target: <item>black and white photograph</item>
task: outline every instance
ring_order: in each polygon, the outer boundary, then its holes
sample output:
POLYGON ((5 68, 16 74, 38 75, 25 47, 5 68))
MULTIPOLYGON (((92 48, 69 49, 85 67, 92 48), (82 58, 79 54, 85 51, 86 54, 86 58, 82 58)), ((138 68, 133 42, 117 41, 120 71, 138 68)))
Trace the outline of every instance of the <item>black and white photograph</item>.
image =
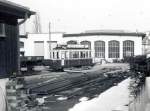
POLYGON ((150 0, 0 0, 0 111, 150 111, 150 0))

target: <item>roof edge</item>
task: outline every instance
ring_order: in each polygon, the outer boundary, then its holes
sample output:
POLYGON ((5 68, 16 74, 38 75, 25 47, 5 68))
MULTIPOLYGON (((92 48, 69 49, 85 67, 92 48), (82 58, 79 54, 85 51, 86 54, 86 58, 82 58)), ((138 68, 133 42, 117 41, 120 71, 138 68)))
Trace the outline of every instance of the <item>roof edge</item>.
POLYGON ((101 35, 108 36, 106 35, 113 36, 137 36, 144 37, 147 35, 145 33, 141 32, 109 32, 106 31, 102 32, 89 32, 85 33, 87 32, 83 33, 77 33, 67 34, 63 34, 63 37, 73 37, 86 36, 94 36, 101 35))
POLYGON ((29 19, 30 16, 35 14, 36 12, 30 10, 30 8, 20 5, 10 1, 6 0, 0 0, 0 5, 4 6, 4 7, 13 9, 14 10, 19 10, 20 12, 27 13, 29 19))

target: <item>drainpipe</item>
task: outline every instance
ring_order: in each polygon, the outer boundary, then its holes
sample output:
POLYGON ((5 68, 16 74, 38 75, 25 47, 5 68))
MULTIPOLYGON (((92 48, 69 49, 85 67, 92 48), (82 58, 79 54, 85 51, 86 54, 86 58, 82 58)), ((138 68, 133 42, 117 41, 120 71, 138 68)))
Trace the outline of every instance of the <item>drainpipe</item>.
POLYGON ((24 23, 28 18, 28 14, 26 12, 25 17, 22 21, 21 20, 18 24, 18 26, 24 23))
POLYGON ((17 61, 17 69, 16 73, 12 74, 15 76, 22 74, 20 72, 20 44, 19 31, 19 26, 25 22, 28 18, 28 13, 26 11, 25 16, 25 18, 19 22, 18 21, 17 28, 18 32, 17 43, 17 59, 16 57, 17 61))

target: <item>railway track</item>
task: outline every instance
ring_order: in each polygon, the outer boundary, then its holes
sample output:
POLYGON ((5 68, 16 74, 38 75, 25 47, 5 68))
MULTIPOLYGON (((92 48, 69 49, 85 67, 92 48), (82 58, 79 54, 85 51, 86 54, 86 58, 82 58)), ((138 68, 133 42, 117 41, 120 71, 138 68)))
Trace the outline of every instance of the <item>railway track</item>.
MULTIPOLYGON (((122 76, 118 76, 119 75, 117 74, 117 76, 114 76, 116 74, 112 74, 112 76, 109 71, 104 71, 100 74, 92 74, 94 75, 89 74, 83 75, 72 77, 67 77, 53 81, 48 82, 44 82, 42 85, 42 83, 36 87, 31 87, 29 91, 30 91, 31 94, 39 94, 37 95, 46 94, 54 94, 58 93, 62 94, 60 93, 67 90, 72 90, 76 88, 78 88, 78 90, 77 91, 73 91, 73 93, 69 93, 67 94, 69 98, 70 97, 75 96, 75 95, 84 90, 88 90, 88 91, 93 88, 96 87, 100 87, 102 88, 99 90, 103 90, 113 85, 114 82, 119 82, 124 79, 123 74, 122 76), (109 72, 109 76, 105 76, 107 75, 107 72, 109 72), (102 87, 100 86, 104 86, 102 87)), ((118 73, 122 73, 123 72, 115 72, 118 73)))
POLYGON ((34 83, 33 81, 33 85, 30 80, 26 85, 26 88, 30 90, 29 91, 32 93, 35 93, 44 94, 45 92, 48 93, 54 92, 56 90, 60 90, 61 92, 61 88, 63 91, 63 89, 65 90, 66 88, 73 87, 73 86, 81 84, 83 82, 84 84, 84 82, 92 80, 96 78, 104 78, 103 73, 105 73, 111 70, 104 70, 106 71, 101 71, 101 73, 94 73, 93 71, 93 74, 89 73, 85 74, 80 74, 74 75, 72 74, 71 76, 67 76, 60 78, 62 77, 53 80, 49 80, 42 82, 44 81, 37 83, 39 82, 34 83))
MULTIPOLYGON (((100 79, 102 78, 97 78, 93 80, 89 81, 84 82, 86 83, 76 85, 74 88, 78 88, 78 90, 74 92, 75 91, 71 92, 71 91, 68 93, 59 92, 58 95, 62 95, 66 96, 66 94, 68 98, 73 98, 71 97, 82 95, 90 97, 93 97, 95 94, 100 93, 104 91, 112 86, 116 85, 123 80, 127 78, 127 76, 125 77, 121 77, 122 76, 118 77, 112 77, 106 78, 100 79)), ((71 88, 70 90, 72 90, 71 88)))

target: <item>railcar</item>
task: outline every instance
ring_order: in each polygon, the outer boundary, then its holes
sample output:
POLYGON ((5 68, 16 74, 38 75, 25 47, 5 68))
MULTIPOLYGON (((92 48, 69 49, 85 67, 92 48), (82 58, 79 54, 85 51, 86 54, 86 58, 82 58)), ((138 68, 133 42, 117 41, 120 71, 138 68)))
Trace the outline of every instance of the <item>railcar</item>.
POLYGON ((65 68, 72 67, 89 66, 93 65, 93 61, 91 57, 91 51, 88 47, 88 46, 83 45, 79 45, 75 44, 77 45, 64 45, 58 46, 51 51, 51 59, 49 60, 44 60, 43 63, 45 65, 51 66, 49 67, 54 70, 59 70, 65 68))
POLYGON ((89 46, 83 45, 79 45, 75 44, 77 45, 63 45, 55 47, 51 52, 51 58, 49 59, 44 59, 44 56, 21 56, 21 67, 26 67, 28 71, 30 71, 32 70, 34 66, 40 65, 49 66, 50 68, 51 69, 55 71, 62 70, 63 70, 63 68, 75 67, 88 66, 92 66, 93 64, 93 59, 91 57, 91 50, 87 47, 89 46))

